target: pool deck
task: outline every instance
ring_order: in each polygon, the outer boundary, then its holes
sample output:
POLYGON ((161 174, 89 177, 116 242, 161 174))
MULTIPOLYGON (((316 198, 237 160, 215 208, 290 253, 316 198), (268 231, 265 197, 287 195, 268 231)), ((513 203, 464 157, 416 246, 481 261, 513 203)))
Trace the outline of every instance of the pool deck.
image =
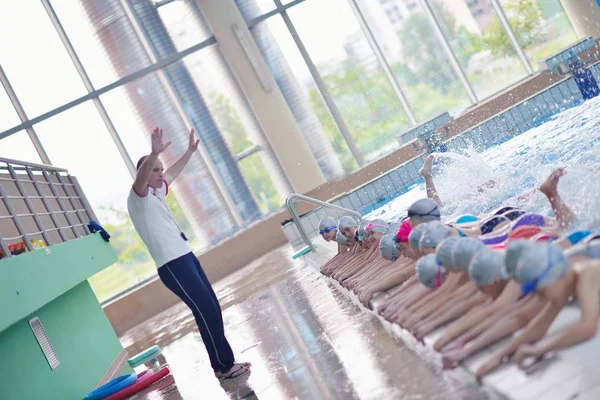
MULTIPOLYGON (((527 399, 562 400, 566 399, 593 400, 600 398, 600 374, 598 359, 600 352, 600 334, 590 341, 558 352, 554 356, 537 364, 535 368, 526 372, 520 369, 512 362, 506 363, 483 379, 483 385, 507 398, 514 399, 527 399)), ((407 331, 387 321, 362 305, 354 294, 342 287, 334 279, 326 278, 341 292, 345 294, 356 306, 375 316, 392 336, 403 343, 436 367, 441 368, 441 356, 432 349, 432 345, 442 332, 441 328, 426 337, 422 345, 407 331)), ((443 373, 448 374, 460 374, 469 376, 471 382, 475 383, 474 372, 499 348, 509 340, 506 339, 476 354, 465 361, 455 370, 443 373)), ((578 304, 571 304, 561 312, 549 330, 550 335, 577 321, 579 314, 578 304)), ((335 246, 323 246, 305 256, 311 265, 317 269, 328 261, 335 253, 335 246)), ((384 295, 373 298, 372 305, 376 307, 384 295)))
MULTIPOLYGON (((181 302, 122 335, 120 341, 131 356, 153 345, 161 345, 165 360, 173 374, 138 395, 135 399, 262 399, 374 399, 480 400, 505 398, 484 387, 479 386, 462 370, 443 372, 400 341, 395 339, 377 316, 360 308, 328 279, 320 274, 308 257, 292 261, 293 250, 287 245, 270 253, 214 286, 222 307, 226 333, 239 360, 253 362, 252 373, 248 380, 222 386, 213 376, 205 349, 190 311, 181 302)), ((137 367, 137 373, 145 367, 137 367)))

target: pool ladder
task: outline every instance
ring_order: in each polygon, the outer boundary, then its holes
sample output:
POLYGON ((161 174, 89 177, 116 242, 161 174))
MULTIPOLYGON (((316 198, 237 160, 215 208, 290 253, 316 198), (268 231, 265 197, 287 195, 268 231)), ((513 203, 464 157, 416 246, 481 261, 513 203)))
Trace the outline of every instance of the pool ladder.
POLYGON ((302 238, 312 252, 315 250, 314 246, 308 237, 302 225, 294 207, 294 200, 298 200, 303 201, 340 212, 341 213, 356 216, 360 220, 362 220, 362 215, 355 211, 326 202, 313 198, 296 193, 293 193, 287 197, 285 203, 294 223, 296 224, 302 238))

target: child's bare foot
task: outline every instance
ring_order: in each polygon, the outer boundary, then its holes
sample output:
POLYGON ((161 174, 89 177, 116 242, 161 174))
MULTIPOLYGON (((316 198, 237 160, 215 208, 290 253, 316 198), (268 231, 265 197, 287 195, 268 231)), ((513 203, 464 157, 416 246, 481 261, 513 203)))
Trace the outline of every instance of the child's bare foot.
POLYGON ((424 163, 423 167, 421 168, 420 173, 423 177, 431 176, 434 158, 432 154, 427 157, 427 158, 424 163))
POLYGON ((548 197, 554 196, 557 192, 557 186, 559 181, 562 176, 566 175, 566 171, 562 168, 558 168, 552 172, 545 182, 543 182, 539 189, 542 193, 548 197))
POLYGON ((442 357, 443 369, 451 369, 456 368, 461 361, 466 357, 466 351, 463 347, 452 351, 445 351, 442 357))

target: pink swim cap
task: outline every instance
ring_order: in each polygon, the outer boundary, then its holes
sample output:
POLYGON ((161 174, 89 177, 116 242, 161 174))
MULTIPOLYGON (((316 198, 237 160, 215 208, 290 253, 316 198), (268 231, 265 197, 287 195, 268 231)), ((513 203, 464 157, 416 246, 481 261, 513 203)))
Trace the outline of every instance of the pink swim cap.
POLYGON ((407 243, 408 241, 408 237, 411 231, 412 231, 412 227, 409 222, 408 220, 404 222, 403 222, 398 231, 396 235, 396 237, 399 241, 403 243, 407 243))

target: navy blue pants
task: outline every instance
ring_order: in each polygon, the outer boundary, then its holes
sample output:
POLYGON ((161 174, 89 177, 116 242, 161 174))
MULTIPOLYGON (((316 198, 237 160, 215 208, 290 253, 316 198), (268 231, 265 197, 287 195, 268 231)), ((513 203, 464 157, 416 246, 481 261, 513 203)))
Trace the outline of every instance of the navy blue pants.
POLYGON ((158 269, 158 274, 165 286, 177 295, 191 310, 194 316, 204 343, 210 358, 211 366, 215 372, 226 372, 233 366, 234 362, 233 352, 224 334, 224 327, 221 310, 218 300, 197 258, 191 252, 167 263, 158 269))

